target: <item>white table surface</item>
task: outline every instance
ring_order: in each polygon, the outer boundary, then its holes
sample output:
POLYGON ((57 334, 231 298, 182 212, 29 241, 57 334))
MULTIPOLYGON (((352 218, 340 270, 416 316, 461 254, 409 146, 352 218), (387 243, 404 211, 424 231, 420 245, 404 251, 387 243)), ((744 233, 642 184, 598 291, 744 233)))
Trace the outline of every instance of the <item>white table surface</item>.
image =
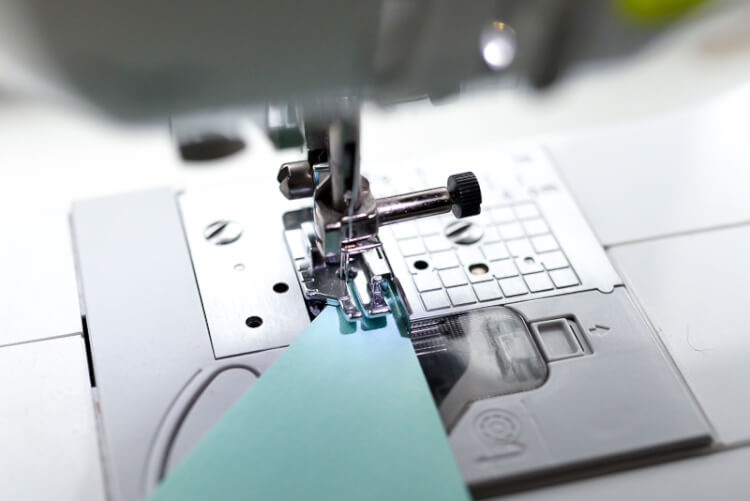
POLYGON ((92 399, 83 340, 79 334, 46 341, 9 346, 0 349, 0 413, 0 489, 4 500, 104 500, 104 489, 92 399))
POLYGON ((4 228, 7 239, 0 247, 0 275, 3 285, 0 289, 0 318, 3 324, 0 333, 0 347, 82 332, 71 238, 66 211, 58 209, 30 209, 14 213, 4 212, 0 217, 0 227, 4 228))

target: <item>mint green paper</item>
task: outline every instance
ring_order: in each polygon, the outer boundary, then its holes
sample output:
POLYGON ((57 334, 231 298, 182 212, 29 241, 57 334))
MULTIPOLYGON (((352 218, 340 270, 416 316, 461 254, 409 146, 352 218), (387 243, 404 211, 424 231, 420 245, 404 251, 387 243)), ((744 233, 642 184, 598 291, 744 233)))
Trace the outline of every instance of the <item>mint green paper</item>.
POLYGON ((465 500, 469 497, 459 473, 425 380, 409 339, 401 336, 393 318, 389 314, 386 327, 372 330, 340 334, 337 308, 327 307, 202 440, 185 460, 169 474, 152 496, 151 500, 360 500, 465 500))

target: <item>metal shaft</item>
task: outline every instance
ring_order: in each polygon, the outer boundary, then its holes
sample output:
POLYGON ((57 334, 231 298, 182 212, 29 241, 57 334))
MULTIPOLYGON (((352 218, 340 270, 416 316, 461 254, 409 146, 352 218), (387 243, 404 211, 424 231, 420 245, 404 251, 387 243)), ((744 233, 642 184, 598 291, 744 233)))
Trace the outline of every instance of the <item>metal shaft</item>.
POLYGON ((382 198, 376 200, 376 207, 379 226, 420 218, 431 215, 436 215, 450 212, 453 204, 448 188, 435 188, 389 197, 382 198))
POLYGON ((359 185, 359 170, 358 147, 359 134, 358 119, 338 120, 331 125, 329 131, 329 162, 331 182, 331 204, 334 209, 342 212, 347 208, 346 193, 350 193, 352 205, 356 205, 357 192, 359 185))

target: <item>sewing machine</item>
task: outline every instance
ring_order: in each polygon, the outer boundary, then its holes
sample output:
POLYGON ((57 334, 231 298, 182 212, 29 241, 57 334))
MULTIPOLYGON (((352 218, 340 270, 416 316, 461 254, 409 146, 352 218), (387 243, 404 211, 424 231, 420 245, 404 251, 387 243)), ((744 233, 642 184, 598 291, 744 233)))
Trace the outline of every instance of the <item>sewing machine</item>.
MULTIPOLYGON (((538 8, 556 8, 543 32, 559 35, 573 15, 564 2, 537 2, 502 19, 488 6, 440 4, 430 11, 405 9, 397 19, 418 23, 429 37, 409 42, 426 51, 403 51, 410 32, 394 21, 376 40, 392 40, 379 48, 374 89, 313 100, 299 89, 363 88, 361 74, 342 75, 341 63, 357 51, 332 36, 350 37, 369 23, 351 23, 342 32, 340 19, 368 19, 355 5, 333 2, 315 6, 318 32, 333 35, 305 52, 288 51, 279 71, 249 88, 212 65, 218 91, 205 92, 192 71, 185 71, 175 89, 149 70, 162 64, 170 46, 132 64, 135 72, 112 71, 105 85, 79 66, 80 45, 56 43, 57 7, 38 7, 39 21, 77 88, 111 113, 141 118, 216 104, 241 102, 246 92, 278 99, 293 94, 299 102, 268 105, 264 119, 267 133, 280 146, 300 147, 301 159, 270 166, 249 184, 175 190, 159 189, 75 202, 69 211, 82 321, 107 493, 113 500, 143 498, 327 304, 339 305, 348 321, 370 322, 387 313, 397 314, 407 326, 464 480, 476 497, 487 497, 605 469, 617 469, 709 449, 717 434, 655 329, 559 174, 560 163, 582 158, 568 148, 530 144, 492 146, 370 163, 360 152, 360 101, 427 92, 438 98, 466 79, 512 70, 542 87, 552 82, 560 67, 592 56, 571 50, 569 60, 548 50, 561 41, 553 36, 544 44, 527 42, 525 24, 538 8), (440 36, 459 10, 464 18, 453 37, 440 36), (303 82, 311 60, 330 62, 303 82), (334 48, 352 53, 313 57, 334 48), (135 86, 146 94, 123 92, 135 86)), ((278 13, 252 18, 258 30, 281 37, 309 28, 309 16, 299 15, 290 25, 281 5, 278 13)), ((149 53, 118 44, 124 40, 152 48, 151 41, 123 30, 91 51, 102 54, 149 53)), ((200 118, 185 130, 179 118, 173 122, 173 134, 181 149, 207 141, 200 118)), ((238 41, 228 36, 204 55, 223 54, 238 41)), ((186 45, 187 34, 176 28, 174 37, 155 34, 186 45)), ((633 44, 646 42, 650 35, 633 37, 633 44)), ((215 19, 253 17, 218 14, 215 19)), ((135 8, 132 19, 144 17, 135 8)))

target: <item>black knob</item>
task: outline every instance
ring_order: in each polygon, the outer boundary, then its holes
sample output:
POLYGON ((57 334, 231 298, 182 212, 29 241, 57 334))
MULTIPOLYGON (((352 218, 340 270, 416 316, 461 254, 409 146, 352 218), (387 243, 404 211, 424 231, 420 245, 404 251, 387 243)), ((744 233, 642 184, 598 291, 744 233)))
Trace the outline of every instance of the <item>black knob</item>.
POLYGON ((448 177, 447 186, 452 202, 452 211, 456 218, 463 218, 478 215, 481 211, 482 196, 479 183, 475 175, 471 172, 466 172, 455 174, 448 177))

